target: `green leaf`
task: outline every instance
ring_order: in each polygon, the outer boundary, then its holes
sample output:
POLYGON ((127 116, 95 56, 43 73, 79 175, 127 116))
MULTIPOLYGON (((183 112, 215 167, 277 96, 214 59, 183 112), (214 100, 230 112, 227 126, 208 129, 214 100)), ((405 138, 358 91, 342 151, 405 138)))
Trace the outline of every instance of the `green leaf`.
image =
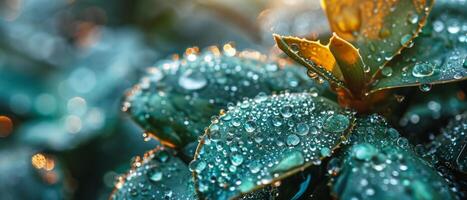
POLYGON ((455 199, 445 179, 438 174, 431 164, 418 156, 413 150, 407 139, 400 137, 398 131, 387 125, 383 118, 374 115, 364 118, 359 118, 353 131, 350 138, 350 145, 345 149, 340 169, 331 185, 333 194, 340 199, 417 199, 455 199))
POLYGON ((344 111, 334 103, 328 100, 309 93, 298 93, 294 94, 286 93, 281 95, 261 96, 240 102, 234 107, 230 107, 228 111, 212 122, 198 147, 194 162, 206 166, 194 171, 195 187, 200 197, 207 199, 231 199, 269 185, 303 170, 312 165, 320 165, 323 157, 329 157, 344 139, 353 123, 353 114, 344 111))
POLYGON ((205 127, 209 126, 211 116, 218 114, 221 109, 225 109, 229 103, 235 103, 245 97, 253 97, 260 93, 265 95, 287 90, 295 92, 309 90, 316 90, 314 82, 306 76, 306 71, 300 67, 290 65, 283 67, 273 62, 269 63, 253 59, 222 55, 215 51, 208 51, 200 55, 193 54, 181 60, 171 61, 164 61, 155 67, 148 70, 149 75, 142 78, 141 82, 135 86, 127 96, 123 109, 130 113, 135 120, 147 131, 167 145, 182 148, 189 144, 197 143, 197 137, 203 134, 205 127))
POLYGON ((404 0, 386 1, 364 0, 322 0, 323 7, 326 12, 332 31, 347 41, 352 43, 359 51, 365 63, 370 69, 370 75, 375 74, 381 66, 382 66, 395 55, 399 53, 401 49, 409 45, 411 40, 417 36, 425 22, 434 0, 404 0))
POLYGON ((467 112, 456 116, 442 131, 430 145, 430 154, 435 154, 443 162, 449 167, 465 174, 467 173, 467 116, 467 112))
POLYGON ((412 142, 417 144, 424 143, 428 140, 429 134, 426 133, 436 130, 445 125, 448 120, 459 114, 467 110, 467 103, 465 100, 465 94, 462 90, 462 84, 447 84, 445 85, 440 85, 432 89, 428 95, 414 88, 415 91, 409 90, 410 94, 406 97, 408 102, 405 102, 407 107, 402 116, 393 116, 393 123, 400 126, 401 130, 412 142))
POLYGON ((386 89, 422 85, 421 90, 429 90, 429 84, 437 84, 449 82, 465 80, 467 76, 467 30, 461 27, 467 26, 467 13, 465 12, 466 2, 461 0, 451 1, 438 1, 434 7, 427 24, 420 37, 416 38, 414 41, 413 47, 405 50, 388 64, 379 76, 380 80, 376 81, 371 88, 373 92, 386 89))
POLYGON ((186 164, 176 157, 174 155, 173 151, 160 148, 147 152, 142 160, 136 160, 132 168, 125 176, 120 178, 118 183, 116 183, 116 188, 109 199, 116 200, 130 199, 134 200, 151 199, 189 200, 196 199, 193 184, 190 173, 186 164))

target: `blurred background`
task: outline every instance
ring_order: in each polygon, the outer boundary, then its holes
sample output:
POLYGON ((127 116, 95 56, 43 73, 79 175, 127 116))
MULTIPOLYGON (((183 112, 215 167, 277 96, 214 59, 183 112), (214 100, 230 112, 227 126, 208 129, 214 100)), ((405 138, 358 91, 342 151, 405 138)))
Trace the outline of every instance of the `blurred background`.
POLYGON ((157 141, 145 139, 142 130, 121 112, 121 101, 125 91, 138 81, 145 69, 160 59, 183 53, 187 47, 197 46, 202 49, 212 45, 234 44, 237 49, 254 49, 266 53, 270 52, 274 44, 271 34, 276 33, 306 37, 315 39, 329 31, 327 22, 317 0, 119 0, 105 1, 95 0, 0 0, 0 200, 19 199, 107 199, 112 189, 117 176, 129 169, 131 160, 158 145, 157 141))

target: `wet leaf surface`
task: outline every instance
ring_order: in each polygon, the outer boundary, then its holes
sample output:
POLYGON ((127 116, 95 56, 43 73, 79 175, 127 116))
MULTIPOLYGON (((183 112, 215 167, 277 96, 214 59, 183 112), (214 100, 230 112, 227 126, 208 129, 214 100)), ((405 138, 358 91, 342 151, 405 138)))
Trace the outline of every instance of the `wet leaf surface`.
POLYGON ((149 74, 142 79, 127 96, 123 109, 130 113, 135 120, 147 131, 162 140, 164 144, 181 148, 191 143, 192 147, 197 145, 196 139, 210 123, 211 116, 218 114, 221 109, 225 109, 229 103, 234 103, 245 97, 253 97, 260 93, 264 95, 286 90, 294 92, 310 90, 315 90, 313 81, 306 76, 306 71, 300 67, 292 66, 281 67, 276 63, 263 62, 256 59, 242 58, 233 55, 231 49, 222 53, 227 55, 219 55, 219 50, 207 51, 201 55, 191 54, 180 60, 172 61, 163 61, 155 67, 148 70, 149 74))
POLYGON ((467 175, 467 117, 467 113, 462 113, 464 114, 457 115, 442 131, 430 145, 430 150, 429 154, 434 154, 443 162, 449 167, 454 169, 467 175))
POLYGON ((467 76, 467 13, 465 12, 466 2, 462 0, 441 0, 436 3, 431 14, 426 26, 420 36, 414 40, 413 47, 403 50, 402 54, 393 59, 382 71, 380 78, 372 87, 372 92, 383 89, 414 86, 420 86, 421 91, 429 91, 432 84, 436 84, 456 81, 465 80, 467 76), (387 73, 383 73, 385 69, 387 73))
POLYGON ((365 64, 371 68, 370 74, 373 74, 404 47, 410 44, 410 42, 418 33, 425 22, 431 6, 434 2, 431 0, 415 0, 411 1, 403 0, 385 1, 363 0, 323 0, 322 2, 332 29, 338 35, 356 46, 359 50, 365 64))
POLYGON ((400 137, 398 131, 387 125, 383 118, 375 115, 358 119, 355 128, 350 137, 350 146, 346 147, 340 167, 336 176, 331 184, 334 195, 340 199, 447 199, 455 199, 445 179, 436 172, 431 163, 424 160, 412 150, 412 148, 407 139, 400 137))
POLYGON ((171 150, 165 150, 163 147, 149 152, 147 152, 143 159, 138 159, 133 163, 133 167, 125 176, 120 178, 115 190, 109 199, 117 200, 130 199, 136 200, 139 199, 152 199, 189 200, 196 199, 192 179, 189 170, 185 163, 175 156, 171 150))
POLYGON ((322 158, 331 156, 333 152, 341 143, 353 122, 353 114, 345 112, 335 104, 321 97, 316 97, 317 93, 299 93, 295 94, 285 93, 285 94, 269 96, 261 95, 251 99, 240 102, 235 106, 229 107, 228 111, 213 121, 198 147, 196 156, 191 165, 191 169, 194 173, 196 187, 200 197, 208 199, 230 199, 269 185, 277 181, 294 174, 312 165, 320 165, 322 158))
POLYGON ((313 73, 313 75, 318 75, 322 77, 326 80, 341 87, 345 87, 344 78, 335 58, 330 50, 328 45, 324 45, 319 42, 321 41, 311 41, 295 37, 275 35, 274 36, 276 43, 281 50, 298 63, 306 67, 308 71, 313 73))

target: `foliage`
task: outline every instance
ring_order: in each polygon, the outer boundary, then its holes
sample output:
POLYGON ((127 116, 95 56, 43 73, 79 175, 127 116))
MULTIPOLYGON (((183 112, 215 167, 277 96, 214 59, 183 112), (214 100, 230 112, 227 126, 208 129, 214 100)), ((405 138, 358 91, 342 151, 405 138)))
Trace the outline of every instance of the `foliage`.
POLYGON ((294 37, 274 35, 277 44, 289 57, 307 68, 307 75, 319 82, 327 81, 328 85, 316 85, 303 78, 304 73, 292 66, 283 66, 284 60, 272 63, 257 55, 256 59, 244 58, 248 54, 260 54, 245 51, 239 52, 226 45, 223 52, 214 47, 200 54, 190 48, 184 58, 161 63, 158 67, 149 69, 149 74, 128 93, 123 107, 149 134, 159 139, 166 147, 178 151, 179 159, 171 156, 171 161, 163 164, 149 156, 137 164, 118 185, 112 199, 140 198, 161 195, 169 199, 230 199, 234 198, 293 199, 318 199, 336 197, 340 199, 465 199, 465 178, 451 175, 456 172, 465 176, 466 154, 465 138, 467 122, 465 114, 459 115, 428 145, 428 151, 421 145, 414 146, 384 118, 397 118, 397 112, 380 112, 389 105, 397 108, 395 89, 416 86, 427 93, 433 84, 462 81, 467 77, 466 38, 467 17, 465 11, 466 1, 458 0, 433 2, 429 0, 399 1, 350 0, 346 1, 322 0, 333 34, 327 44, 294 37), (325 97, 325 88, 337 95, 337 103, 325 97), (321 173, 321 180, 310 182, 311 173, 321 173), (450 170, 440 170, 440 163, 445 163, 450 170), (301 180, 302 184, 289 184, 291 179, 301 180), (186 179, 188 168, 192 173, 193 179, 186 179), (157 182, 152 182, 155 170, 161 173, 156 176, 157 182), (329 189, 317 192, 319 186, 329 189), (326 172, 321 171, 322 166, 327 166, 326 172))

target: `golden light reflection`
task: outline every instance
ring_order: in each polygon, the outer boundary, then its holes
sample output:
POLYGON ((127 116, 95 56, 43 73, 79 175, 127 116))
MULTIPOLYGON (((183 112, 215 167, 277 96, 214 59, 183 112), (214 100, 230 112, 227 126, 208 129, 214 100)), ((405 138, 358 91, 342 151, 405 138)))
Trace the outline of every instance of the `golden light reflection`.
POLYGON ((229 43, 227 45, 226 43, 223 47, 224 54, 228 56, 232 56, 236 55, 237 50, 235 48, 233 45, 234 44, 229 43))
POLYGON ((38 169, 42 169, 48 171, 52 171, 55 167, 55 159, 49 156, 47 156, 41 153, 37 153, 31 157, 31 162, 34 168, 38 169))

